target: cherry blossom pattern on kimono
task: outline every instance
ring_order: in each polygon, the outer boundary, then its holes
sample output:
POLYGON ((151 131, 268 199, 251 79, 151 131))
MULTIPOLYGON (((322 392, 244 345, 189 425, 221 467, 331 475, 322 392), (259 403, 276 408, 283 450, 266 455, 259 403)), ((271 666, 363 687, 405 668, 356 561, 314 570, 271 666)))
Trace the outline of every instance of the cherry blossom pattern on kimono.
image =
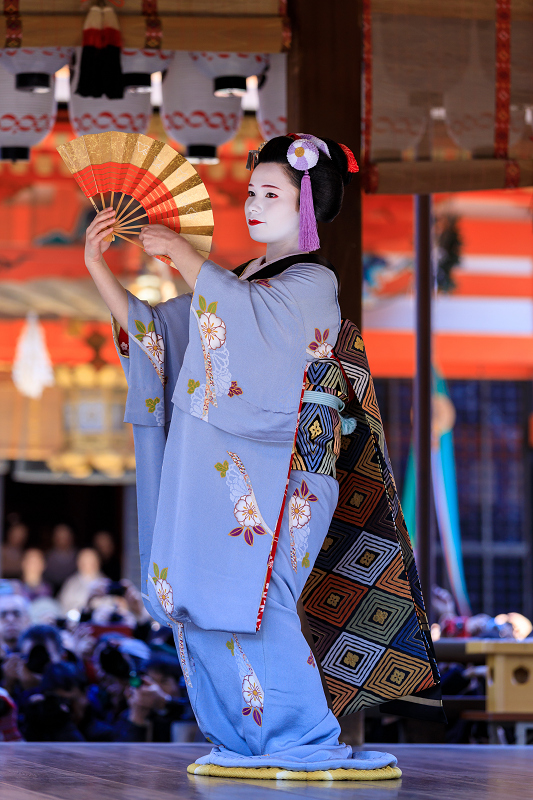
POLYGON ((317 328, 315 330, 315 338, 308 346, 307 353, 317 359, 322 358, 328 358, 332 357, 333 351, 333 345, 327 342, 330 332, 328 328, 322 332, 317 328))
POLYGON ((241 646, 236 634, 234 632, 233 637, 234 638, 225 643, 227 647, 236 660, 239 677, 241 684, 241 691, 244 703, 242 710, 242 716, 250 716, 257 725, 261 727, 262 723, 264 696, 264 692, 255 672, 241 646), (237 652, 235 652, 235 644, 237 648, 237 652))
POLYGON ((254 535, 263 535, 268 534, 273 537, 273 533, 262 517, 249 477, 241 460, 237 454, 227 451, 233 463, 231 465, 227 459, 222 462, 215 463, 215 468, 226 481, 234 508, 233 512, 238 525, 229 532, 229 536, 237 537, 243 534, 244 541, 251 547, 254 542, 254 535))
POLYGON ((183 675, 187 686, 192 687, 184 639, 184 627, 182 623, 174 619, 173 615, 174 611, 173 592, 172 586, 168 581, 168 566, 160 570, 157 564, 153 562, 154 575, 151 578, 155 585, 156 593, 159 601, 164 612, 171 622, 177 626, 178 653, 183 675))
POLYGON ((289 524, 290 546, 291 563, 294 571, 297 572, 297 565, 299 560, 304 568, 310 568, 309 555, 307 548, 310 533, 311 511, 311 502, 315 502, 319 499, 310 492, 305 479, 299 488, 296 488, 289 502, 289 524))
POLYGON ((198 309, 191 308, 191 312, 196 316, 200 336, 205 368, 205 382, 188 380, 188 391, 191 395, 190 414, 208 422, 209 405, 217 406, 217 395, 228 394, 232 384, 231 375, 229 368, 229 352, 226 345, 226 326, 223 320, 216 314, 218 302, 214 301, 208 304, 204 297, 200 295, 198 299, 199 305, 198 309))
POLYGON ((164 372, 164 360, 165 350, 163 337, 155 331, 154 321, 151 321, 147 326, 140 320, 135 320, 135 325, 138 333, 134 334, 134 338, 148 357, 155 369, 164 387, 166 382, 164 372))

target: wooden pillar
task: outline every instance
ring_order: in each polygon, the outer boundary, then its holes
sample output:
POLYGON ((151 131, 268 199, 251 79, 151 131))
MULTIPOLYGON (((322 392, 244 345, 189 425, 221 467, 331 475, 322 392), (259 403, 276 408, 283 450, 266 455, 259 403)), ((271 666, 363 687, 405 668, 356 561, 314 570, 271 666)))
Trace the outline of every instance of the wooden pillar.
MULTIPOLYGON (((360 164, 361 95, 361 0, 331 0, 326 5, 318 0, 290 0, 289 7, 293 36, 288 62, 288 131, 309 133, 330 138, 349 146, 360 164)), ((332 262, 339 272, 341 283, 340 299, 342 314, 361 327, 362 265, 361 224, 361 184, 358 172, 346 189, 342 211, 333 223, 319 225, 321 253, 332 262)))
MULTIPOLYGON (((292 26, 293 38, 288 60, 288 131, 308 133, 333 139, 350 147, 360 164, 361 114, 361 50, 362 28, 361 0, 331 0, 325 5, 317 0, 289 0, 289 12, 292 26)), ((342 314, 361 327, 362 263, 361 183, 359 172, 346 188, 342 211, 332 223, 318 225, 322 254, 331 261, 338 271, 341 283, 340 301, 342 314)), ((342 732, 341 739, 351 745, 361 745, 364 739, 364 713, 360 712, 341 718, 342 732)), ((303 632, 311 639, 311 635, 305 614, 300 607, 303 632)))
POLYGON ((416 291, 416 371, 414 387, 414 447, 416 470, 416 549, 417 565, 428 616, 431 616, 432 553, 431 530, 431 494, 432 490, 431 475, 431 344, 432 338, 431 327, 431 306, 433 285, 431 263, 431 203, 429 195, 416 195, 414 199, 415 221, 415 269, 416 291))

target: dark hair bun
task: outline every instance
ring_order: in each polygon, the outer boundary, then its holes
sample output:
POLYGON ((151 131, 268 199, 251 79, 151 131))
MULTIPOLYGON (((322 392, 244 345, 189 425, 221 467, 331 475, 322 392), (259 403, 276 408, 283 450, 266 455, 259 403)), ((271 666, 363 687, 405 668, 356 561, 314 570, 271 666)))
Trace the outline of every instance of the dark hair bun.
MULTIPOLYGON (((309 170, 316 219, 320 222, 331 222, 338 214, 342 205, 344 190, 344 186, 348 184, 352 176, 348 171, 348 163, 346 155, 340 146, 332 140, 321 137, 323 141, 327 144, 331 158, 320 150, 318 163, 309 170)), ((293 168, 287 160, 287 151, 293 139, 286 136, 272 138, 267 142, 259 154, 258 163, 277 163, 283 166, 295 186, 299 189, 304 172, 293 168)))

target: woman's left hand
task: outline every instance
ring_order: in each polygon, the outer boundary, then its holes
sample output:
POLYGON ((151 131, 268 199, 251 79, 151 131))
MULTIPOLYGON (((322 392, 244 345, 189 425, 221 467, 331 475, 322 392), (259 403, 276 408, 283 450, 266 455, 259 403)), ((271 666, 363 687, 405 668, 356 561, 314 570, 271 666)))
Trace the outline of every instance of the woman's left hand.
POLYGON ((165 255, 171 257, 171 251, 176 245, 179 235, 166 226, 159 224, 153 224, 142 228, 139 238, 146 252, 150 255, 165 255))
POLYGON ((180 235, 163 225, 157 225, 143 226, 139 238, 148 254, 154 256, 161 255, 168 256, 179 271, 190 288, 194 289, 195 283, 204 260, 204 256, 200 255, 184 236, 180 235))

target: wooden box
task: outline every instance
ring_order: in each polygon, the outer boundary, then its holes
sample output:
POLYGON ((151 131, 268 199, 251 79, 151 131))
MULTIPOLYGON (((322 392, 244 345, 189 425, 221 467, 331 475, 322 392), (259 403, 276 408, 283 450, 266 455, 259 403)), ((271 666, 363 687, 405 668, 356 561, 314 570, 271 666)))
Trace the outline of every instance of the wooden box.
POLYGON ((498 713, 533 713, 533 640, 525 640, 521 642, 506 640, 473 640, 466 643, 466 655, 483 653, 486 657, 487 671, 487 712, 498 713))

